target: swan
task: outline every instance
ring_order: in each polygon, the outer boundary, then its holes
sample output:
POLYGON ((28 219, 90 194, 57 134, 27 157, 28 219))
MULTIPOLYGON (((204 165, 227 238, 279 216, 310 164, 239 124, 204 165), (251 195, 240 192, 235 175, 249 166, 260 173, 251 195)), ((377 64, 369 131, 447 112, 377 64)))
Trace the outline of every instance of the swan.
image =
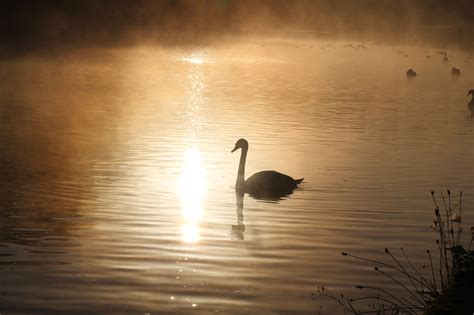
POLYGON ((294 179, 287 175, 271 170, 257 172, 245 180, 245 164, 249 145, 246 139, 239 139, 236 143, 234 149, 230 152, 235 152, 236 150, 241 149, 241 153, 236 184, 235 188, 237 192, 242 192, 247 193, 256 198, 270 199, 285 196, 292 194, 294 189, 303 181, 303 178, 299 179, 294 179))
POLYGON ((451 74, 454 76, 459 76, 461 73, 460 69, 456 68, 457 67, 452 67, 451 74))
POLYGON ((411 78, 412 77, 416 76, 416 72, 412 69, 410 67, 406 73, 407 77, 411 78))
POLYGON ((472 90, 469 90, 467 96, 471 95, 472 97, 471 101, 468 104, 468 109, 470 110, 471 114, 471 116, 474 116, 474 89, 470 89, 472 90))

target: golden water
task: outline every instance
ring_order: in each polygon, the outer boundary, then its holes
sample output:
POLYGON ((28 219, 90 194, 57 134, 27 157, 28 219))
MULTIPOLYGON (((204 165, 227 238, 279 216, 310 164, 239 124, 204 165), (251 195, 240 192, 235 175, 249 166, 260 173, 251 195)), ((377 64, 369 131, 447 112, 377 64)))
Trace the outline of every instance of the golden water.
MULTIPOLYGON (((405 47, 408 59, 397 53, 398 47, 367 45, 367 51, 343 47, 344 42, 297 42, 279 40, 262 43, 254 41, 210 48, 166 48, 151 46, 115 49, 92 49, 52 56, 28 56, 0 63, 0 313, 151 314, 181 313, 262 314, 311 314, 319 306, 310 297, 316 285, 327 285, 332 291, 357 295, 354 284, 374 284, 397 291, 394 285, 365 265, 340 255, 343 250, 373 259, 388 259, 382 249, 404 247, 417 267, 427 263, 424 249, 434 248, 434 234, 429 228, 433 215, 430 190, 465 191, 466 227, 473 222, 474 194, 474 119, 468 116, 466 91, 474 87, 474 63, 464 52, 452 52, 452 64, 444 64, 435 52, 426 60, 422 48, 405 47), (238 209, 233 188, 240 153, 229 153, 237 139, 243 137, 250 142, 246 176, 263 169, 274 169, 305 181, 299 191, 277 203, 260 202, 245 195, 243 209, 238 209), (419 75, 410 81, 404 76, 407 68, 415 68, 419 75), (450 76, 451 65, 462 69, 459 79, 450 76)), ((340 310, 333 304, 324 304, 329 313, 340 310)))

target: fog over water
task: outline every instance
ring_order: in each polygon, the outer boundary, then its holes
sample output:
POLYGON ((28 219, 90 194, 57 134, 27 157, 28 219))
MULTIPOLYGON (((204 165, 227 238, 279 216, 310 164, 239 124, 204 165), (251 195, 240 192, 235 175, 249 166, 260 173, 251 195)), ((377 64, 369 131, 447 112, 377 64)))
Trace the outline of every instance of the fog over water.
MULTIPOLYGON (((395 250, 404 247, 413 264, 421 270, 427 263, 426 249, 436 250, 435 235, 430 228, 434 214, 430 191, 464 192, 463 223, 467 232, 474 221, 474 120, 469 111, 467 91, 474 88, 474 64, 472 48, 473 13, 471 1, 209 1, 5 1, 1 3, 0 114, 0 313, 5 314, 285 314, 314 314, 321 304, 328 315, 343 313, 335 303, 311 300, 317 285, 325 285, 336 293, 360 296, 355 284, 374 285, 403 297, 407 293, 373 270, 373 264, 357 262, 339 254, 343 251, 386 262, 385 247, 395 250), (273 169, 305 180, 292 195, 271 202, 234 193, 240 151, 230 152, 238 138, 247 138, 249 145, 245 177, 261 170, 273 169), (410 67, 417 73, 412 79, 405 75, 410 67), (460 76, 451 75, 452 66, 460 69, 460 76)), ((469 242, 469 233, 464 233, 463 242, 469 242)))
POLYGON ((419 0, 362 0, 358 1, 338 0, 298 0, 294 1, 274 0, 253 1, 209 0, 198 1, 184 0, 168 0, 164 1, 144 0, 133 1, 125 0, 114 1, 76 0, 67 1, 47 0, 43 1, 2 1, 0 22, 3 53, 31 50, 41 50, 45 51, 81 45, 124 45, 149 41, 162 44, 181 44, 208 43, 218 44, 228 35, 249 35, 260 33, 281 35, 290 32, 324 34, 333 38, 372 40, 387 42, 420 44, 434 43, 472 48, 471 34, 474 30, 474 10, 472 1, 466 0, 445 1, 419 0))

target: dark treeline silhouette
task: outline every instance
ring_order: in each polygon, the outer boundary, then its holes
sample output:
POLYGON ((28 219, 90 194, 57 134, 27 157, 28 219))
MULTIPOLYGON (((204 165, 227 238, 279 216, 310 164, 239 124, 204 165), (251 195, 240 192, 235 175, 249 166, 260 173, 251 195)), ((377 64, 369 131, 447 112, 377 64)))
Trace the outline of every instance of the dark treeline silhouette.
POLYGON ((474 30, 474 2, 470 0, 310 0, 262 0, 258 1, 246 0, 47 0, 40 1, 27 0, 3 0, 0 5, 0 40, 4 51, 16 52, 33 48, 82 45, 117 45, 128 44, 146 39, 166 44, 178 44, 210 41, 223 34, 239 34, 253 32, 279 32, 287 30, 297 30, 331 34, 336 37, 361 37, 372 40, 398 41, 423 41, 472 45, 470 37, 474 30))

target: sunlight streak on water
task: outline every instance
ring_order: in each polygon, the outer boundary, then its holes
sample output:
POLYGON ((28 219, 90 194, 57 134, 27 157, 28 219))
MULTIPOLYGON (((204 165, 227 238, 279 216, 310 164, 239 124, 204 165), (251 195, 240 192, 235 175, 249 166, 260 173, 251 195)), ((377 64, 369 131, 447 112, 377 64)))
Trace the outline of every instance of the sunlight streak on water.
POLYGON ((199 65, 204 63, 204 59, 202 51, 194 51, 189 55, 181 58, 181 61, 187 62, 191 64, 199 65))
MULTIPOLYGON (((200 238, 198 225, 203 213, 203 200, 206 189, 206 181, 204 169, 202 164, 200 152, 193 143, 193 148, 186 150, 184 154, 184 161, 181 178, 181 194, 182 212, 185 222, 181 229, 183 236, 183 241, 187 243, 196 243, 200 238)), ((183 118, 186 127, 184 140, 194 142, 199 138, 203 117, 203 94, 205 90, 204 78, 200 67, 190 67, 188 74, 188 99, 184 107, 183 118)), ((200 51, 194 51, 189 58, 181 59, 193 64, 200 64, 203 62, 200 51)))
POLYGON ((206 189, 206 184, 205 173, 202 165, 199 151, 194 149, 190 149, 185 152, 185 156, 181 180, 181 193, 182 213, 185 224, 182 227, 183 241, 188 242, 197 242, 199 239, 199 229, 198 225, 203 213, 203 209, 202 205, 206 189))
POLYGON ((181 60, 194 64, 203 64, 204 60, 200 57, 194 56, 190 57, 186 57, 181 60))
POLYGON ((204 103, 205 101, 203 96, 206 90, 206 86, 201 67, 192 67, 189 71, 187 75, 188 92, 187 93, 188 98, 183 111, 183 117, 186 128, 185 140, 194 141, 198 139, 203 123, 204 116, 203 109, 204 103))

